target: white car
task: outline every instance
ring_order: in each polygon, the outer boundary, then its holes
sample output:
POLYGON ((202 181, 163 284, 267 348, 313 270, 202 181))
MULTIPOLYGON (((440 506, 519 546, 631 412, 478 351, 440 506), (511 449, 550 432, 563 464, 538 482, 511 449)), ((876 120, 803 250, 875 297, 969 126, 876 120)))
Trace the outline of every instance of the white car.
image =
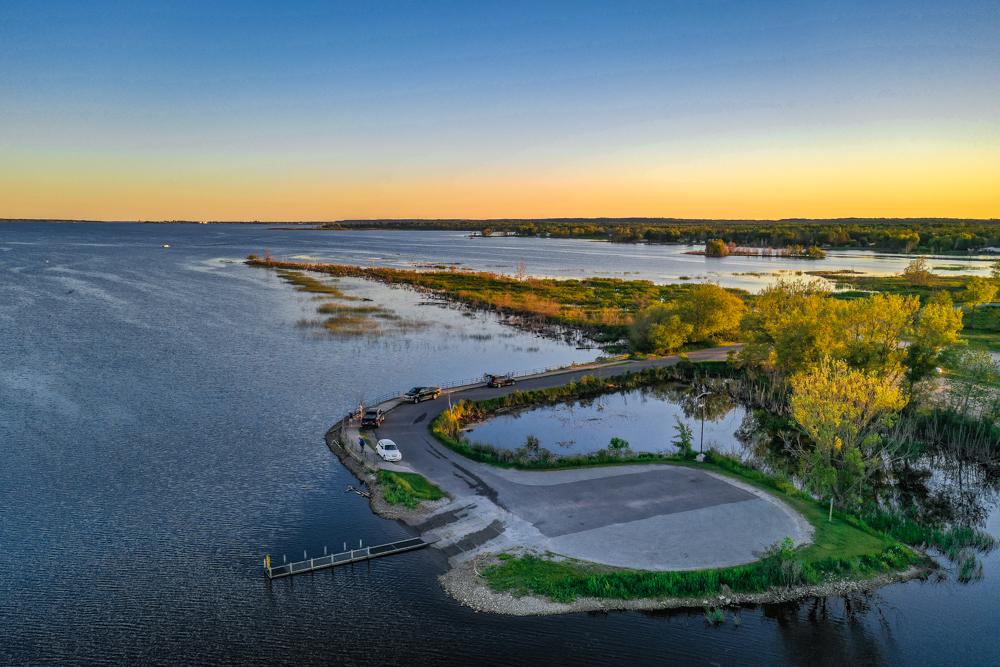
POLYGON ((377 441, 376 450, 377 454, 385 461, 390 462, 400 461, 402 459, 402 455, 396 444, 391 439, 382 439, 377 441))

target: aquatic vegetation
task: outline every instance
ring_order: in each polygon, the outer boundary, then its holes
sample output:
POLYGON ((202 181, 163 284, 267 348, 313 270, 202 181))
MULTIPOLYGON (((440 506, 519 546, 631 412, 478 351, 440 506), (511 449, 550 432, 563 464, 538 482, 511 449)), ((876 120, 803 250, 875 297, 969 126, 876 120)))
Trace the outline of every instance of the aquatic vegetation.
POLYGON ((725 620, 725 613, 721 608, 713 607, 705 607, 704 614, 706 622, 712 625, 717 625, 722 624, 725 620))
MULTIPOLYGON (((508 276, 503 274, 460 270, 438 271, 422 271, 374 267, 277 261, 259 258, 247 261, 250 265, 276 269, 285 274, 299 274, 304 270, 334 277, 357 277, 375 280, 391 285, 401 285, 441 294, 454 301, 476 308, 494 311, 535 321, 587 331, 597 340, 613 342, 623 338, 636 313, 649 304, 669 302, 683 298, 699 286, 685 285, 658 285, 650 281, 607 278, 559 279, 508 276)), ((331 287, 314 278, 309 282, 298 276, 294 280, 303 289, 326 289, 331 287)), ((743 295, 740 290, 725 290, 729 294, 743 295)))
POLYGON ((295 285, 297 291, 326 295, 332 297, 347 300, 354 300, 357 298, 348 295, 335 285, 327 281, 323 281, 301 272, 295 271, 280 270, 276 272, 279 277, 295 285))
POLYGON ((377 305, 357 305, 356 302, 369 300, 347 294, 336 285, 328 281, 320 280, 303 272, 280 269, 275 273, 281 278, 295 285, 297 291, 316 294, 325 299, 338 299, 349 303, 325 300, 317 306, 316 312, 327 317, 320 320, 300 319, 296 325, 300 327, 321 327, 329 333, 338 336, 377 336, 384 333, 383 325, 391 323, 396 331, 411 331, 427 326, 425 322, 405 321, 396 313, 377 305))

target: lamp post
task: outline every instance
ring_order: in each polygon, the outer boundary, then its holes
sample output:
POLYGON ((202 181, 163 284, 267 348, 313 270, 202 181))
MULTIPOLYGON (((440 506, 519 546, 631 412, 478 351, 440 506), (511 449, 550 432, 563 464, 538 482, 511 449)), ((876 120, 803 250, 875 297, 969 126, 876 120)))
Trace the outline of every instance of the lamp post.
POLYGON ((701 409, 701 426, 699 448, 699 460, 703 460, 703 450, 704 426, 706 406, 704 400, 709 395, 713 393, 710 391, 704 391, 695 398, 696 401, 701 409))

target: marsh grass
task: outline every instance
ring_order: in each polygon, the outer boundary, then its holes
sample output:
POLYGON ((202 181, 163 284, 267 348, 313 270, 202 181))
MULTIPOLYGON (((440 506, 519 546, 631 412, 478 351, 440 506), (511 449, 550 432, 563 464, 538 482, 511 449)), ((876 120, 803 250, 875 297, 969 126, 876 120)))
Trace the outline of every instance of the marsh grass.
POLYGON ((711 625, 718 625, 724 623, 725 619, 725 613, 721 608, 713 607, 706 607, 704 611, 705 621, 711 625))
POLYGON ((325 282, 309 275, 296 271, 280 270, 276 272, 279 277, 293 284, 298 291, 316 294, 324 295, 345 300, 357 300, 357 298, 346 294, 343 290, 329 282, 325 282))
POLYGON ((322 300, 315 310, 318 314, 328 316, 321 319, 299 319, 295 325, 302 328, 309 327, 321 327, 330 334, 337 336, 351 337, 362 336, 379 336, 386 333, 385 325, 390 324, 397 333, 417 331, 429 326, 426 322, 404 320, 401 316, 381 306, 375 305, 357 305, 357 302, 372 300, 349 295, 335 285, 298 271, 277 269, 277 275, 295 286, 296 290, 314 294, 316 299, 322 300))
POLYGON ((674 300, 691 289, 691 285, 660 285, 644 280, 627 280, 611 278, 559 279, 508 276, 504 274, 451 269, 422 271, 376 267, 277 261, 259 258, 247 260, 249 265, 278 269, 279 274, 297 274, 293 281, 304 290, 327 290, 336 288, 300 272, 310 271, 334 277, 358 277, 430 291, 475 308, 525 317, 541 322, 601 333, 613 340, 624 337, 635 313, 646 305, 674 300))

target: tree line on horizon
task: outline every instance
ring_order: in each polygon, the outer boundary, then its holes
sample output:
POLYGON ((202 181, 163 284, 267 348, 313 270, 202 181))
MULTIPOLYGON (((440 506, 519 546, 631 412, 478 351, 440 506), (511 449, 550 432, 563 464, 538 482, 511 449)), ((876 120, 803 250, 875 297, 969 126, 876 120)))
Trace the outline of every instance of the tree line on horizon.
POLYGON ((330 228, 458 230, 478 232, 484 236, 509 235, 532 237, 584 238, 623 242, 703 244, 712 239, 720 239, 743 246, 781 248, 792 246, 840 248, 863 248, 905 253, 917 251, 942 252, 967 252, 1000 246, 1000 219, 900 218, 866 218, 743 220, 676 219, 670 218, 551 218, 547 219, 410 219, 344 220, 323 225, 330 228))

